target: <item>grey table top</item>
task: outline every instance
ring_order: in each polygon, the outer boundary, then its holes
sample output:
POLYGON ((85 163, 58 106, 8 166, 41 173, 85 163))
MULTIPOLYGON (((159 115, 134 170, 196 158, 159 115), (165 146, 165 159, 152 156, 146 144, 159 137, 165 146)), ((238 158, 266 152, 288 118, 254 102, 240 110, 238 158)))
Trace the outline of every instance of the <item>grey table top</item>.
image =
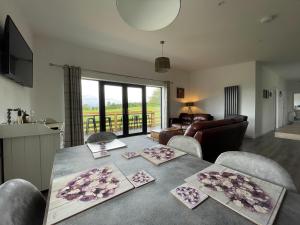
MULTIPOLYGON (((121 153, 127 151, 139 151, 146 147, 152 146, 157 144, 144 136, 136 136, 122 139, 129 147, 111 151, 111 156, 95 160, 86 146, 80 146, 61 150, 56 154, 53 169, 52 179, 75 172, 79 172, 92 167, 104 165, 113 162, 126 176, 140 169, 144 169, 157 179, 156 181, 136 189, 132 190, 62 221, 57 224, 80 225, 117 225, 121 224, 134 225, 180 225, 184 224, 199 225, 211 225, 228 224, 229 225, 254 224, 250 221, 214 200, 210 197, 193 210, 187 208, 170 194, 170 190, 184 183, 184 179, 210 165, 209 163, 189 155, 184 156, 157 166, 140 157, 129 160, 122 157, 121 153)), ((300 224, 300 195, 292 192, 287 192, 274 224, 300 224)))

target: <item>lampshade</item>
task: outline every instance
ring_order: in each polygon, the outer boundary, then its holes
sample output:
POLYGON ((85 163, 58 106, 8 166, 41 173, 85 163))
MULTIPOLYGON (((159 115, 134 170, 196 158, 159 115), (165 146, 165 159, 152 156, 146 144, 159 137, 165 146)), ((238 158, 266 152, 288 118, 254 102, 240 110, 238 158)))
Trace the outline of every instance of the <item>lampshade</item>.
POLYGON ((170 68, 170 59, 166 57, 159 57, 155 59, 155 72, 164 73, 164 72, 168 72, 168 71, 170 68))
POLYGON ((153 31, 162 29, 167 26, 171 24, 175 19, 179 13, 181 5, 181 0, 116 0, 116 6, 119 13, 122 19, 129 25, 137 29, 145 31, 153 31))
POLYGON ((170 59, 168 57, 164 57, 163 52, 164 54, 163 49, 163 47, 165 43, 165 41, 160 41, 161 46, 162 50, 162 55, 161 57, 157 57, 155 60, 155 72, 163 73, 168 72, 168 71, 170 68, 170 59))
POLYGON ((185 103, 186 106, 189 107, 194 106, 194 102, 189 102, 185 103))

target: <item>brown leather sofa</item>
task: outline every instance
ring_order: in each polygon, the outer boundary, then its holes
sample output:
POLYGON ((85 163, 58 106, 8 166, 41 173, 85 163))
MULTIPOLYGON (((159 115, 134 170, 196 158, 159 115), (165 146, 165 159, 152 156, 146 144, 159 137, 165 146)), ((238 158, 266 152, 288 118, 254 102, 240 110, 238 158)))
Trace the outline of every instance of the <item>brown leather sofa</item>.
POLYGON ((204 114, 200 113, 196 114, 180 113, 179 117, 177 118, 170 118, 170 126, 173 127, 186 130, 192 123, 199 121, 208 121, 213 120, 213 116, 212 116, 209 114, 204 114))
POLYGON ((248 125, 247 116, 232 116, 222 120, 208 121, 199 121, 195 122, 189 126, 185 132, 181 131, 175 131, 169 132, 167 131, 160 133, 159 140, 159 144, 166 144, 172 136, 179 135, 184 135, 193 137, 198 140, 201 146, 202 150, 203 159, 210 162, 214 162, 219 155, 223 152, 228 151, 238 151, 241 145, 248 125))

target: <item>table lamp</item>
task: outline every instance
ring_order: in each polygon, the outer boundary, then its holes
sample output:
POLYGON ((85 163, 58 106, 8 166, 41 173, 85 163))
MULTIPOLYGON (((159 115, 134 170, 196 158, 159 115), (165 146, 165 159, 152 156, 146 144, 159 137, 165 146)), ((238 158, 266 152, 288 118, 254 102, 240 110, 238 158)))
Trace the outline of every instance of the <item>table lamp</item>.
POLYGON ((189 102, 185 103, 185 106, 188 107, 188 113, 191 114, 192 114, 192 106, 194 106, 194 102, 189 102))

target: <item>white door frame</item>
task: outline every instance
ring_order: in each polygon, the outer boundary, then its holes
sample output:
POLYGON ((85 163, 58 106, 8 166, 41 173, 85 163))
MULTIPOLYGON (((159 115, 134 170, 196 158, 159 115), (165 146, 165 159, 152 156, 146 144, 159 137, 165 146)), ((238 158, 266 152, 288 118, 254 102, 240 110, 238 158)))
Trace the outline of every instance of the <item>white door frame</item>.
POLYGON ((284 91, 280 90, 276 88, 276 130, 284 125, 284 91))

